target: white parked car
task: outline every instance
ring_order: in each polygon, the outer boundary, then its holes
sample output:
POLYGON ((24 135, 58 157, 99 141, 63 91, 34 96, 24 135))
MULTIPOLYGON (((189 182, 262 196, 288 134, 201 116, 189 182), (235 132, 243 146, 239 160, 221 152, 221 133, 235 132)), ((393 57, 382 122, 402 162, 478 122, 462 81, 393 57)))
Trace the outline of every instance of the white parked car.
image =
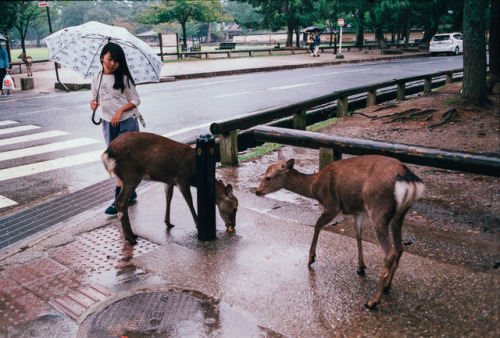
POLYGON ((463 52, 463 35, 460 33, 447 33, 445 34, 438 34, 434 36, 430 42, 429 51, 431 55, 435 55, 438 53, 444 53, 457 55, 463 52))

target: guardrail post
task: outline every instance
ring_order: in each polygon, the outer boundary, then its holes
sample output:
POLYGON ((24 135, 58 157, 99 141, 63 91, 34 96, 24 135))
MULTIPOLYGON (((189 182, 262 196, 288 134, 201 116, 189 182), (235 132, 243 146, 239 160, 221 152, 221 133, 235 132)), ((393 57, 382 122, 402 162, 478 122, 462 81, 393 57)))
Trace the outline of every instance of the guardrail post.
POLYGON ((369 91, 368 91, 367 95, 367 99, 366 106, 368 107, 376 104, 376 89, 373 90, 369 91))
POLYGON ((432 78, 427 78, 425 79, 424 80, 424 93, 427 94, 431 93, 432 87, 432 78))
POLYGON ((337 99, 337 117, 339 117, 341 118, 346 116, 348 112, 348 97, 345 97, 337 99))
POLYGON ((211 134, 201 135, 196 141, 197 177, 197 196, 198 218, 198 239, 201 241, 210 241, 216 239, 216 223, 215 204, 216 200, 215 195, 215 141, 211 134))
POLYGON ((446 78, 445 83, 446 85, 449 84, 453 83, 453 73, 448 73, 447 75, 446 73, 446 78))
POLYGON ((293 114, 293 129, 302 130, 306 130, 307 125, 306 120, 306 110, 305 110, 294 113, 293 114))
POLYGON ((401 101, 405 99, 405 83, 403 82, 397 84, 397 100, 401 101))
POLYGON ((319 170, 321 170, 328 165, 334 161, 336 161, 342 159, 342 153, 339 151, 333 148, 321 147, 319 147, 319 170))
POLYGON ((238 165, 238 149, 237 134, 237 130, 233 130, 228 133, 224 133, 220 135, 220 156, 221 164, 226 165, 238 165))

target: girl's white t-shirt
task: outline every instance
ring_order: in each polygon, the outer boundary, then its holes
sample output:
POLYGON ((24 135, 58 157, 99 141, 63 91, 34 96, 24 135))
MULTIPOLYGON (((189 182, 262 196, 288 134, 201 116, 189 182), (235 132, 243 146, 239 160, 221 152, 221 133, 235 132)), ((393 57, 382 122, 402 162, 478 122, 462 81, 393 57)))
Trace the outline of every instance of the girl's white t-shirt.
MULTIPOLYGON (((102 112, 102 119, 110 122, 116 111, 130 102, 132 102, 137 108, 141 101, 134 85, 131 82, 128 88, 126 77, 124 77, 125 89, 123 94, 120 89, 114 89, 113 87, 115 80, 114 75, 105 75, 103 74, 100 88, 99 101, 102 112), (127 99, 127 93, 130 100, 127 99)), ((99 85, 100 73, 98 73, 94 78, 92 84, 92 94, 94 99, 96 98, 99 85)), ((126 120, 133 115, 134 109, 131 109, 122 113, 120 121, 126 120)))

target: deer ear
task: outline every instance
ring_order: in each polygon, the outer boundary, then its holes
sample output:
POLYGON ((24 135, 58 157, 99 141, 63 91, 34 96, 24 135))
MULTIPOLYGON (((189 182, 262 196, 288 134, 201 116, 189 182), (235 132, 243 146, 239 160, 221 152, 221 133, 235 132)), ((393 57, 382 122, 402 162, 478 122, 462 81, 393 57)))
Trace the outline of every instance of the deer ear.
POLYGON ((293 169, 294 163, 294 159, 292 159, 288 160, 284 165, 284 169, 285 168, 289 170, 293 169))
POLYGON ((227 197, 231 197, 233 192, 233 188, 231 184, 228 184, 225 188, 225 192, 227 197))
POLYGON ((285 161, 285 158, 281 149, 280 147, 278 150, 278 160, 281 161, 285 161))

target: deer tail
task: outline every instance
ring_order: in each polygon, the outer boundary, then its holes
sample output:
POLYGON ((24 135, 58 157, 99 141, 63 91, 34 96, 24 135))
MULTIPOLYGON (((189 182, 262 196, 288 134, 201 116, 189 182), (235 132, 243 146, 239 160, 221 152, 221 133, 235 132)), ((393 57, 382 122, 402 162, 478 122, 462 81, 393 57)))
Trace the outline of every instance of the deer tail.
POLYGON ((397 175, 395 185, 394 194, 397 205, 397 210, 404 210, 408 208, 420 198, 423 194, 425 187, 421 179, 414 174, 405 166, 404 167, 405 171, 404 175, 397 175))
POLYGON ((113 157, 112 153, 108 148, 101 156, 102 161, 104 165, 110 176, 111 177, 113 176, 115 169, 116 165, 116 161, 113 157))

